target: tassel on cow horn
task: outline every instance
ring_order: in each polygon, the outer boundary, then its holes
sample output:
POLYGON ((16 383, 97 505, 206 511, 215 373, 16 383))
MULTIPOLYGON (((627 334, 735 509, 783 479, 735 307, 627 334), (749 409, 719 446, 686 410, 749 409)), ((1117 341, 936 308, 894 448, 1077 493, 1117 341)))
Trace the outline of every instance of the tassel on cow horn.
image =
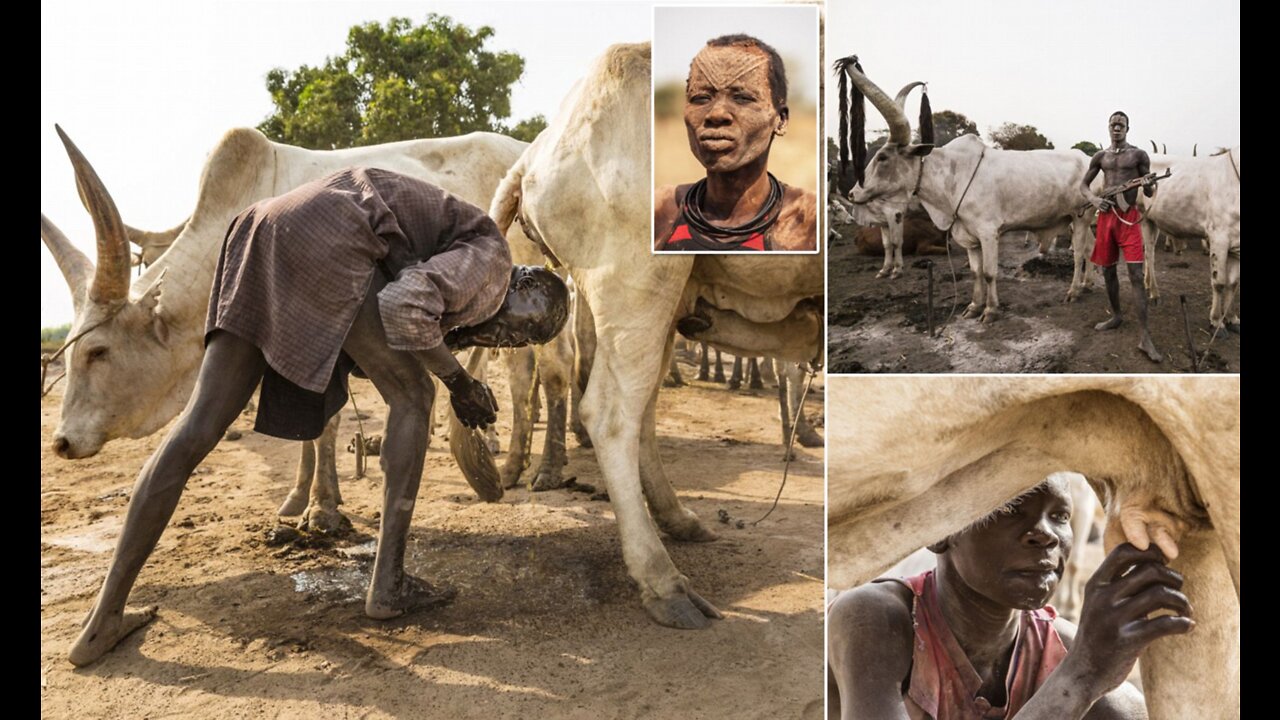
POLYGON ((865 127, 865 97, 855 84, 850 88, 848 69, 856 69, 861 74, 861 67, 855 54, 835 61, 834 68, 839 77, 839 87, 841 179, 847 178, 848 165, 852 162, 853 168, 854 184, 859 185, 863 182, 866 162, 865 127))
POLYGON ((853 83, 872 103, 885 119, 889 126, 890 131, 888 142, 902 146, 909 144, 911 140, 911 132, 910 125, 903 110, 880 88, 871 81, 860 71, 853 67, 847 67, 846 71, 853 83))
POLYGON ((78 190, 82 201, 92 217, 97 238, 97 264, 88 295, 94 303, 111 303, 127 298, 131 262, 128 242, 125 228, 114 202, 91 165, 59 125, 54 127, 64 145, 75 172, 78 190))
POLYGON ((920 136, 920 143, 930 145, 935 144, 935 134, 931 107, 927 93, 927 83, 922 93, 918 124, 920 136))
POLYGON ((69 287, 72 297, 74 310, 78 316, 84 299, 86 286, 94 274, 94 265, 86 255, 73 245, 54 223, 41 213, 41 239, 52 254, 69 287))

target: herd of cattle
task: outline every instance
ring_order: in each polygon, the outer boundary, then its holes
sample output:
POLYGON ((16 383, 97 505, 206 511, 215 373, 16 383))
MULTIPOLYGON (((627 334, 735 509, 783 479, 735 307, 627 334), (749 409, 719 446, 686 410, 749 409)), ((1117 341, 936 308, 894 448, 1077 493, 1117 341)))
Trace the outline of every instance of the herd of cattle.
MULTIPOLYGON (((967 252, 974 279, 973 296, 963 315, 991 322, 1000 314, 997 288, 998 244, 1028 231, 1048 240, 1069 232, 1073 254, 1073 278, 1065 299, 1075 300, 1088 282, 1088 257, 1094 241, 1087 216, 1077 214, 1085 199, 1078 189, 1088 167, 1089 157, 1075 150, 1007 151, 986 146, 976 135, 963 135, 940 147, 912 142, 912 131, 904 109, 908 94, 919 82, 908 84, 893 99, 855 67, 856 56, 837 61, 837 69, 869 100, 889 124, 889 139, 868 162, 864 181, 849 191, 850 208, 833 202, 832 213, 848 213, 857 224, 882 228, 885 265, 877 276, 895 278, 901 275, 905 220, 912 205, 921 205, 933 227, 913 232, 914 238, 935 238, 931 232, 947 231, 967 252)), ((1239 316, 1231 310, 1240 281, 1240 148, 1238 144, 1224 153, 1206 157, 1150 154, 1151 172, 1173 171, 1151 198, 1140 195, 1139 204, 1146 247, 1145 284, 1151 300, 1159 298, 1153 259, 1157 235, 1162 233, 1178 243, 1201 239, 1209 249, 1212 298, 1210 321, 1215 328, 1239 328, 1239 316)), ((1094 189, 1101 190, 1101 174, 1094 189)))
MULTIPOLYGON (((656 396, 672 361, 675 322, 701 302, 711 307, 713 323, 695 339, 748 356, 767 356, 788 364, 792 378, 822 354, 823 254, 763 257, 651 255, 650 196, 650 45, 610 46, 571 91, 554 122, 531 144, 488 133, 336 151, 309 151, 272 142, 253 129, 229 130, 210 154, 201 177, 198 203, 188 220, 168 232, 144 233, 123 224, 104 186, 81 181, 79 190, 98 233, 96 266, 41 215, 41 234, 68 282, 75 306, 62 410, 52 446, 65 459, 89 457, 114 438, 149 436, 178 414, 191 393, 202 357, 204 317, 221 239, 230 219, 246 205, 353 164, 383 167, 427 180, 488 211, 509 238, 516 263, 548 261, 568 274, 576 290, 574 330, 547 346, 508 354, 516 415, 504 482, 514 484, 527 462, 535 381, 547 392, 548 444, 535 483, 554 488, 563 460, 568 395, 596 453, 621 536, 623 558, 649 616, 666 627, 699 628, 720 614, 673 564, 658 531, 678 541, 708 541, 717 536, 683 505, 667 478, 655 438, 656 396), (148 268, 130 285, 130 242, 140 245, 148 268)), ((1113 490, 1111 508, 1180 521, 1187 578, 1195 576, 1201 631, 1154 647, 1147 686, 1152 718, 1178 718, 1201 684, 1174 680, 1237 672, 1239 560, 1238 381, 1206 393, 1189 381, 1171 388, 1129 379, 1065 379, 1013 386, 989 379, 922 388, 883 386, 863 402, 865 383, 843 382, 851 395, 834 409, 829 427, 841 429, 830 459, 830 548, 849 560, 830 568, 833 585, 860 583, 952 526, 959 528, 1051 472, 1075 470, 1113 490), (906 416, 937 431, 863 433, 868 412, 881 419, 906 416), (912 467, 847 463, 855 449, 862 456, 912 467)), ((932 221, 968 249, 976 280, 969 315, 998 316, 994 249, 1002 234, 1022 230, 1051 230, 1068 225, 1080 199, 1066 190, 1085 172, 1082 153, 1001 152, 962 136, 921 162, 899 99, 891 99, 853 68, 844 69, 889 121, 891 134, 853 198, 857 209, 887 226, 886 274, 900 273, 901 253, 889 257, 915 186, 932 221), (979 160, 985 165, 957 210, 958 189, 979 160)), ((1175 237, 1207 237, 1213 258, 1214 324, 1238 322, 1229 309, 1239 278, 1239 147, 1224 156, 1172 161, 1174 172, 1145 211, 1149 222, 1175 237)), ((302 451, 298 485, 311 487, 304 512, 311 525, 329 527, 336 515, 335 426, 302 451)), ((283 509, 298 512, 306 491, 293 493, 283 509)), ((1088 230, 1075 229, 1078 253, 1088 230)))

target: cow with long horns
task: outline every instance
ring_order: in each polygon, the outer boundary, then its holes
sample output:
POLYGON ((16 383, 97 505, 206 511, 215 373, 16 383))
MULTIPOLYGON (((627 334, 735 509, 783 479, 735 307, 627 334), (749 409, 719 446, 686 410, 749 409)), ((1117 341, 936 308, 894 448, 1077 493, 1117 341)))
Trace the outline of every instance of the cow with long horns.
POLYGON ((1006 151, 987 147, 977 136, 964 135, 937 149, 926 132, 921 142, 912 142, 911 127, 902 106, 913 84, 904 87, 895 100, 859 71, 855 55, 836 61, 836 68, 856 89, 852 110, 847 93, 841 93, 841 122, 855 142, 862 136, 860 96, 870 99, 889 124, 889 138, 871 160, 848 196, 855 206, 898 205, 904 212, 911 199, 919 200, 936 226, 951 233, 957 243, 967 251, 974 276, 973 299, 962 314, 968 318, 980 316, 985 324, 999 318, 999 303, 996 284, 999 239, 1007 233, 1025 231, 1072 232, 1075 271, 1066 300, 1074 300, 1084 288, 1086 253, 1091 244, 1087 223, 1076 221, 1075 210, 1086 200, 1078 188, 1089 158, 1076 151, 1006 151))

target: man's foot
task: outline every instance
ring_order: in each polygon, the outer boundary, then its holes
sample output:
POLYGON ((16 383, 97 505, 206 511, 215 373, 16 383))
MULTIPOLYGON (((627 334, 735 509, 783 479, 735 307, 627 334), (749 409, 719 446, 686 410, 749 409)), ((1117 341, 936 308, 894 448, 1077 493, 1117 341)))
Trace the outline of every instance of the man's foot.
POLYGON ((1162 354, 1156 349, 1153 342, 1148 335, 1140 343, 1138 347, 1152 362, 1158 363, 1162 362, 1163 358, 1162 354))
POLYGON ((95 627, 91 623, 86 626, 70 649, 68 657, 71 663, 79 667, 83 667, 95 661, 112 648, 127 635, 151 622, 156 616, 157 606, 151 605, 139 611, 126 611, 120 616, 112 616, 95 627))
POLYGON ((456 597, 457 590, 448 586, 436 586, 424 580, 405 573, 395 588, 385 593, 376 592, 371 586, 366 602, 365 612, 368 617, 376 619, 389 619, 398 617, 408 612, 446 605, 456 597))
POLYGON ((1122 317, 1118 315, 1114 315, 1110 319, 1096 324, 1094 327, 1096 331, 1106 331, 1118 328, 1122 323, 1122 317))

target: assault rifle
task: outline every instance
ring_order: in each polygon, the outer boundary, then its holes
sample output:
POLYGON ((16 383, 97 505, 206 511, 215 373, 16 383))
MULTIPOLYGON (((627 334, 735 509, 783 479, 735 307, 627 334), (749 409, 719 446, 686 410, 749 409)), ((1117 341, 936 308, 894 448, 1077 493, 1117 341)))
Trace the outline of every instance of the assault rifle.
MULTIPOLYGON (((1106 200, 1114 200, 1118 196, 1132 189, 1148 185, 1167 178, 1171 176, 1171 169, 1167 169, 1163 175, 1159 175, 1153 172, 1130 180, 1124 183, 1108 187, 1098 193, 1099 197, 1106 200)), ((1089 201, 1080 206, 1077 214, 1082 215, 1089 209, 1093 207, 1093 202, 1089 201)))

